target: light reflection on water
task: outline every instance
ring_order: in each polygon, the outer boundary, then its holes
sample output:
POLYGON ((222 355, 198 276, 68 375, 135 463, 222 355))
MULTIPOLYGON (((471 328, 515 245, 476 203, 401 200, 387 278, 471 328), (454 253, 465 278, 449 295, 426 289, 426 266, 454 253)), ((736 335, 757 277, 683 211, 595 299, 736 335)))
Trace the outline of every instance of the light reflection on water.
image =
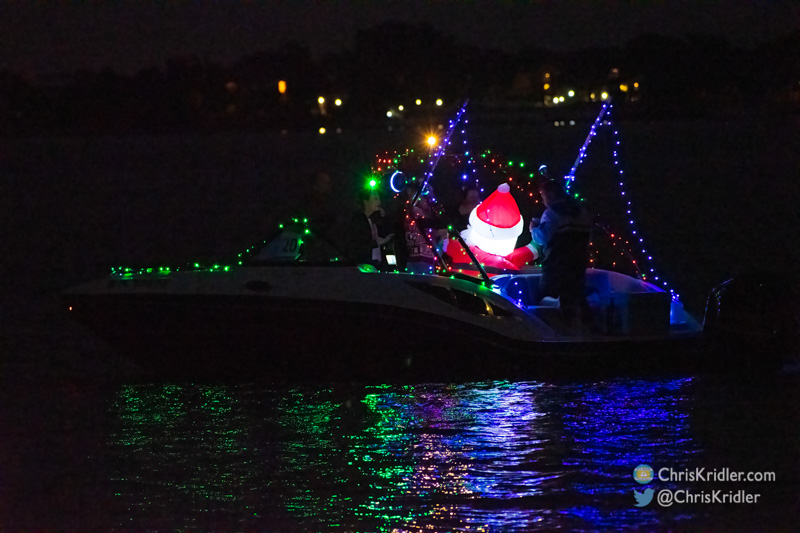
POLYGON ((671 520, 675 523, 700 517, 699 510, 640 509, 633 506, 632 488, 641 489, 631 478, 637 464, 667 465, 677 469, 701 466, 707 458, 691 426, 696 379, 617 381, 579 385, 555 385, 531 382, 496 382, 453 385, 386 386, 269 390, 255 386, 135 385, 123 387, 115 397, 107 449, 116 504, 117 527, 140 526, 159 528, 285 529, 383 531, 450 530, 488 531, 562 527, 587 530, 625 525, 646 528, 671 520))

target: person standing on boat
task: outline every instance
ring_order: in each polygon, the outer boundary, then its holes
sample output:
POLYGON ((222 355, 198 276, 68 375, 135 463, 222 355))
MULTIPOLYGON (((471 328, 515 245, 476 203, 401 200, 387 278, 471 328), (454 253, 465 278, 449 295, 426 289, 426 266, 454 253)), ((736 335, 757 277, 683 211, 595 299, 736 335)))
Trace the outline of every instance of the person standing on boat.
POLYGON ((589 263, 589 252, 588 247, 592 222, 592 216, 588 209, 580 202, 568 195, 557 182, 549 180, 541 185, 540 192, 546 208, 541 219, 533 218, 530 225, 533 241, 543 248, 542 272, 540 280, 540 296, 559 298, 562 311, 566 323, 571 325, 576 318, 580 317, 583 322, 591 319, 585 293, 585 271, 589 263))
POLYGON ((481 202, 480 193, 477 187, 472 186, 465 189, 462 193, 462 198, 459 204, 454 211, 453 224, 457 232, 465 231, 469 224, 469 218, 472 212, 481 202))
MULTIPOLYGON (((430 243, 438 244, 447 234, 435 215, 427 195, 427 191, 420 195, 414 206, 406 206, 406 211, 403 221, 407 254, 406 271, 413 273, 432 273, 436 259, 436 255, 432 248, 430 243)), ((413 198, 418 186, 413 184, 409 190, 409 197, 413 198)))
POLYGON ((386 231, 387 222, 384 211, 381 207, 381 200, 378 192, 372 189, 365 189, 360 191, 358 197, 362 208, 354 214, 344 237, 344 246, 349 258, 359 264, 371 264, 377 267, 381 266, 382 260, 380 247, 389 242, 395 235, 386 231))

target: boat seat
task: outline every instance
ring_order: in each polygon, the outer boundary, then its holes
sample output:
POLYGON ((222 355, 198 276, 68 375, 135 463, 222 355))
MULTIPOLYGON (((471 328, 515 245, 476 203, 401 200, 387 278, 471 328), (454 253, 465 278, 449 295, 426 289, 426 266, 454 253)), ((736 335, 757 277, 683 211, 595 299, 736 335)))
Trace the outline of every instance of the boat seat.
MULTIPOLYGON (((514 275, 507 278, 498 280, 503 292, 511 299, 517 302, 519 306, 532 311, 549 313, 560 308, 560 304, 557 298, 539 296, 539 285, 541 274, 537 272, 514 275)), ((608 279, 604 275, 599 275, 590 268, 587 272, 585 292, 589 307, 597 307, 603 293, 610 291, 608 279)))
POLYGON ((539 301, 535 307, 559 307, 560 305, 559 299, 547 296, 539 301))

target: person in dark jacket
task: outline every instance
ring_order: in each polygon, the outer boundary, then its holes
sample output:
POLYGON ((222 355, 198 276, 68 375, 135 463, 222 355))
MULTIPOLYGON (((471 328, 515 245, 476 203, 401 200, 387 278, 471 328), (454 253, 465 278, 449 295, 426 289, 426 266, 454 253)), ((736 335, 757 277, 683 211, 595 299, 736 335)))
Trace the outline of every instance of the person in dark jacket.
POLYGON ((360 191, 358 196, 361 208, 352 215, 344 237, 344 247, 349 259, 359 264, 368 263, 377 267, 381 265, 382 260, 380 247, 394 238, 394 233, 388 233, 387 229, 389 225, 382 208, 380 197, 377 191, 369 189, 360 191))
POLYGON ((530 226, 533 241, 543 248, 542 272, 539 289, 541 297, 549 296, 559 298, 563 316, 567 325, 572 325, 577 317, 585 324, 591 317, 585 293, 585 271, 589 263, 589 252, 588 247, 592 222, 592 215, 582 203, 568 195, 557 182, 548 180, 542 183, 540 192, 546 208, 541 219, 532 219, 530 226))

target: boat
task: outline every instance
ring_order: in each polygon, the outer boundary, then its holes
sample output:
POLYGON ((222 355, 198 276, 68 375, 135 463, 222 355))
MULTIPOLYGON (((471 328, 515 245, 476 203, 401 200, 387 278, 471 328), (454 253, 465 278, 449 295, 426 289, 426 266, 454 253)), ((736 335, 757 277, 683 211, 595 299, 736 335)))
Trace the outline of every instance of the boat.
POLYGON ((587 288, 599 328, 594 331, 574 331, 561 322, 557 300, 538 302, 534 295, 542 269, 536 266, 485 280, 457 273, 412 274, 347 263, 327 239, 319 237, 307 224, 296 219, 235 265, 188 265, 183 268, 116 268, 108 277, 70 288, 62 294, 68 312, 155 376, 185 377, 234 375, 258 378, 321 378, 364 379, 376 377, 471 379, 618 374, 697 368, 695 355, 702 345, 702 326, 661 288, 622 274, 600 269, 587 269, 587 288))
MULTIPOLYGON (((760 367, 775 368, 784 351, 767 356, 757 350, 732 350, 730 342, 721 350, 712 346, 702 324, 686 311, 675 294, 640 272, 622 272, 596 264, 586 270, 586 296, 593 316, 590 325, 565 324, 558 300, 538 297, 541 266, 533 265, 489 275, 456 230, 448 238, 474 261, 472 272, 456 269, 437 251, 437 269, 429 274, 408 273, 385 260, 380 267, 350 261, 330 235, 307 218, 299 217, 280 225, 275 234, 240 254, 227 265, 190 263, 180 267, 114 268, 109 276, 68 289, 62 295, 68 313, 139 364, 148 376, 173 379, 342 380, 458 381, 496 379, 565 379, 633 375, 680 374, 760 367)), ((711 292, 715 312, 705 314, 715 338, 735 339, 735 327, 719 309, 740 307, 741 297, 726 303, 721 295, 732 293, 723 287, 711 292)), ((382 158, 378 170, 394 185, 401 165, 396 158, 382 158)), ((431 177, 441 152, 422 160, 427 167, 418 195, 431 177)), ((756 348, 765 346, 773 336, 758 337, 756 348)))

